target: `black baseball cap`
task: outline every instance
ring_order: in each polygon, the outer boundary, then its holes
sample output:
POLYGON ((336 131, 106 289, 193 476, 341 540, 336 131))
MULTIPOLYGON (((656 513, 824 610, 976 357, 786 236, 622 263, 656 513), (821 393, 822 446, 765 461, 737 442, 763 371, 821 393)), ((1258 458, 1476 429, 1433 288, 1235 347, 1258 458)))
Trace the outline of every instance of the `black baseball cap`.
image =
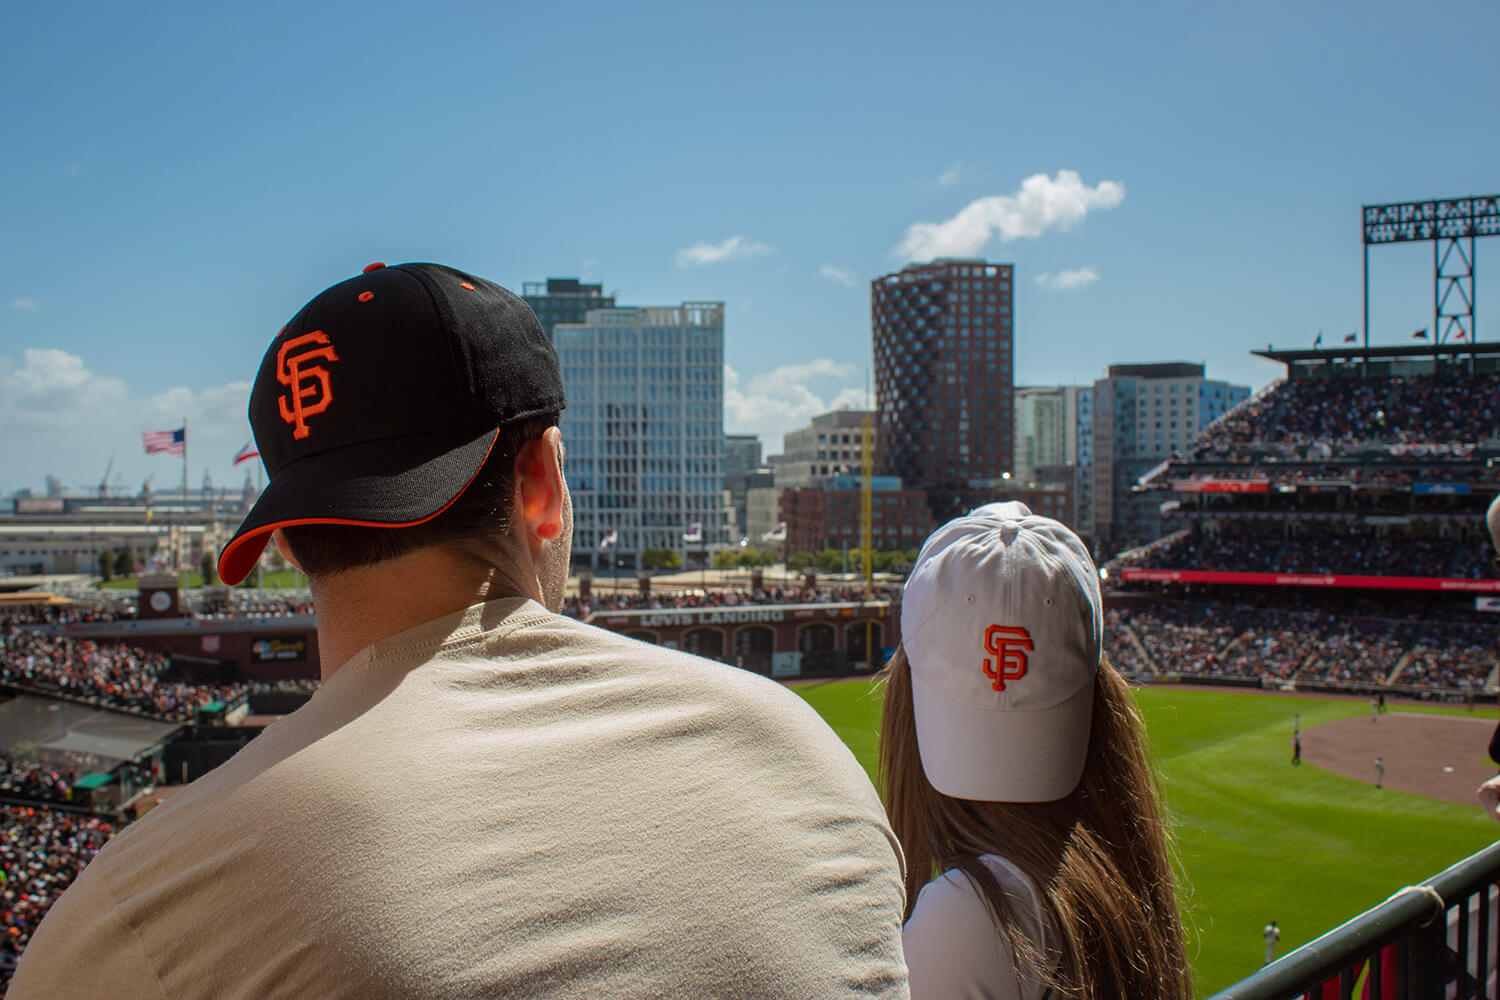
POLYGON ((232 586, 250 573, 274 529, 308 523, 407 528, 434 518, 464 493, 487 458, 503 425, 563 409, 565 401, 556 351, 529 306, 493 282, 435 263, 409 263, 390 266, 378 263, 317 295, 279 332, 264 357, 250 395, 249 418, 257 446, 271 480, 220 555, 219 577, 232 586))

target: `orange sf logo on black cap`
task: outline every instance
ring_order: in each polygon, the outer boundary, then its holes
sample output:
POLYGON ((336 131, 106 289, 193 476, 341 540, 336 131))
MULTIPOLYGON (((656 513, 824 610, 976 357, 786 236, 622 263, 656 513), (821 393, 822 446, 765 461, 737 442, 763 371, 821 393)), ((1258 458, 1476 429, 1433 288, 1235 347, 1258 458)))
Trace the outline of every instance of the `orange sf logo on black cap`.
POLYGON ((318 360, 334 362, 339 360, 328 336, 319 330, 286 341, 277 353, 277 381, 287 387, 287 393, 277 399, 282 420, 294 426, 293 437, 299 440, 307 438, 310 433, 305 421, 307 417, 325 412, 333 401, 329 372, 318 360))
POLYGON ((995 658, 985 657, 982 663, 983 673, 993 680, 993 690, 1005 691, 1005 680, 1018 680, 1026 675, 1028 664, 1028 652, 1034 650, 1034 644, 1026 628, 1009 626, 990 625, 984 632, 983 649, 995 658))

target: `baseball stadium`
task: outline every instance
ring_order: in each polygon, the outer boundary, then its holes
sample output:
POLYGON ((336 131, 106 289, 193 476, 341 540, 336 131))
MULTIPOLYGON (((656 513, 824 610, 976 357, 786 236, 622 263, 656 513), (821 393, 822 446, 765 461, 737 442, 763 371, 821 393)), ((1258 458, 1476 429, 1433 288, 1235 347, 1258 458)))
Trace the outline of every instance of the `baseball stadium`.
MULTIPOLYGON (((1472 294, 1474 237, 1500 233, 1496 198, 1366 208, 1365 245, 1425 241, 1468 262, 1468 282, 1456 297, 1442 293, 1455 279, 1440 266, 1433 327, 1408 346, 1376 348, 1354 334, 1340 345, 1254 352, 1282 366, 1284 375, 1201 431, 1188 449, 1138 478, 1130 496, 1162 520, 1159 539, 1104 560, 1105 648, 1112 663, 1131 680, 1151 741, 1171 834, 1199 996, 1493 996, 1500 848, 1474 790, 1497 770, 1487 751, 1496 722, 1500 582, 1484 514, 1500 490, 1500 343, 1478 340, 1472 294)), ((0 806, 5 812, 0 860, 4 899, 0 975, 7 977, 45 911, 110 836, 305 702, 318 685, 316 622, 305 590, 182 588, 176 576, 145 576, 134 591, 13 592, 0 599, 0 806)), ((596 626, 783 680, 824 718, 876 780, 882 689, 876 673, 900 638, 900 575, 832 578, 774 569, 752 573, 696 572, 642 579, 632 590, 598 590, 589 578, 572 579, 564 612, 596 626)))

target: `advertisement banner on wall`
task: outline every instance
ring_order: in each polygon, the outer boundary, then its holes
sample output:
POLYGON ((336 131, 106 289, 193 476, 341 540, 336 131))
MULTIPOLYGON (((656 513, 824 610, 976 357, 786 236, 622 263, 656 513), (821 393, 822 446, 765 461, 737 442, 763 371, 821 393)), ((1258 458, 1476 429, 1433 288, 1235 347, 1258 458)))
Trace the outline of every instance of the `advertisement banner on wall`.
POLYGON ((302 661, 306 659, 307 649, 307 639, 302 636, 282 636, 258 639, 251 644, 250 657, 252 662, 260 663, 302 661))
POLYGON ((1269 479, 1234 480, 1190 479, 1187 480, 1176 480, 1171 483, 1171 489, 1176 492, 1197 493, 1269 493, 1269 479))
POLYGON ((1500 593, 1500 580, 1490 579, 1486 580, 1342 574, 1296 574, 1218 571, 1136 569, 1126 568, 1121 571, 1122 580, 1140 582, 1225 584, 1341 588, 1359 588, 1481 593, 1500 593))
POLYGON ((1412 485, 1412 493, 1418 495, 1468 495, 1472 491, 1469 483, 1423 482, 1417 482, 1412 485))
POLYGON ((772 654, 772 677, 797 677, 801 674, 800 662, 802 654, 799 650, 789 652, 776 652, 772 654))

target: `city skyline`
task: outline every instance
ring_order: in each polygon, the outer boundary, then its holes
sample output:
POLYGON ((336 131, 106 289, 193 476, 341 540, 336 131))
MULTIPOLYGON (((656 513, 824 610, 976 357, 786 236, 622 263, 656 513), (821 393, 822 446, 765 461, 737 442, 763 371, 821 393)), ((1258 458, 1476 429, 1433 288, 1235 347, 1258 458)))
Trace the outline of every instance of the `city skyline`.
MULTIPOLYGON (((72 489, 95 489, 107 465, 126 491, 180 481, 176 459, 144 455, 139 434, 189 422, 190 485, 241 486, 247 387, 270 335, 308 298, 374 260, 440 259, 512 287, 558 275, 600 284, 623 305, 708 300, 725 302, 725 432, 758 434, 771 454, 783 433, 838 405, 866 405, 872 370, 868 282, 927 257, 966 256, 1015 265, 1014 383, 1089 385, 1115 363, 1201 362, 1211 377, 1259 388, 1277 373, 1251 349, 1337 343, 1361 324, 1359 205, 1495 192, 1500 137, 1472 123, 1494 117, 1500 74, 1483 45, 1500 19, 1494 5, 1453 1, 1418 10, 1394 4, 1275 5, 1217 10, 1166 4, 1075 12, 946 4, 922 12, 875 3, 856 20, 834 9, 762 9, 752 16, 699 8, 582 6, 565 11, 376 6, 243 11, 172 4, 133 10, 86 4, 81 18, 37 8, 17 13, 0 45, 0 80, 7 84, 6 224, 0 227, 0 494, 43 487, 48 472, 72 489), (1429 84, 1401 71, 1414 51, 1438 51, 1466 73, 1465 100, 1433 100, 1429 84), (679 52, 677 60, 623 60, 621 52, 679 52)), ((1372 344, 1397 344, 1431 323, 1431 252, 1411 245, 1372 253, 1372 344)), ((1500 302, 1500 278, 1481 247, 1477 299, 1500 302)), ((1480 305, 1480 339, 1497 339, 1480 305)))

